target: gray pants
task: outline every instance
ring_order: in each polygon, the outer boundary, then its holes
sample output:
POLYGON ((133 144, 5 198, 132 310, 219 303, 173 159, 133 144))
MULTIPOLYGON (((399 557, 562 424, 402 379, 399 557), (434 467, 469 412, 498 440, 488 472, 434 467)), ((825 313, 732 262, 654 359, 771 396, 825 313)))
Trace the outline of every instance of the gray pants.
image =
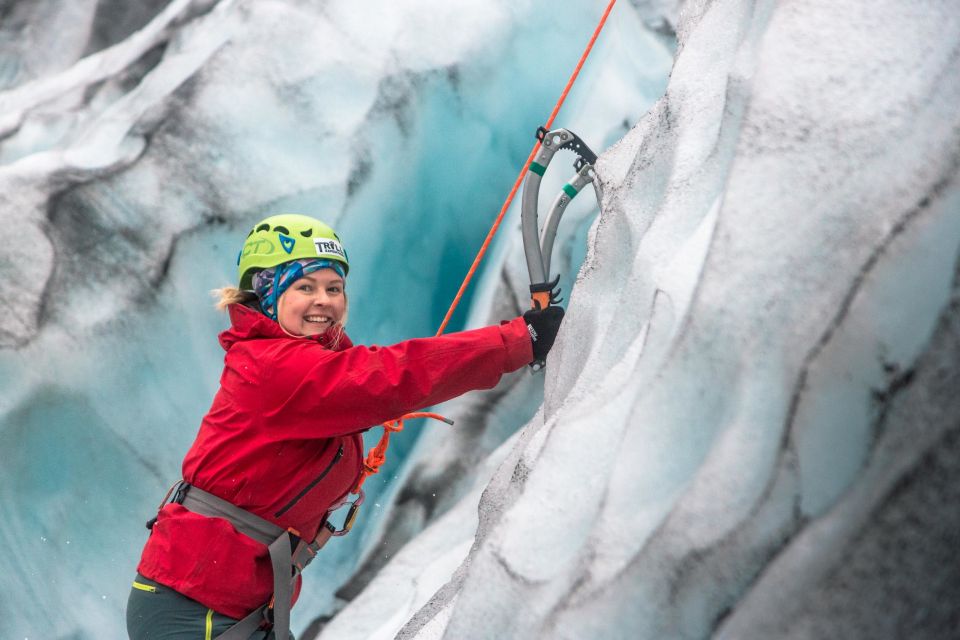
MULTIPOLYGON (((218 613, 168 587, 137 574, 127 604, 127 629, 130 640, 212 640, 235 624, 237 620, 218 613)), ((258 631, 248 640, 274 640, 274 633, 265 631, 258 631)), ((289 640, 295 640, 291 632, 289 640)))

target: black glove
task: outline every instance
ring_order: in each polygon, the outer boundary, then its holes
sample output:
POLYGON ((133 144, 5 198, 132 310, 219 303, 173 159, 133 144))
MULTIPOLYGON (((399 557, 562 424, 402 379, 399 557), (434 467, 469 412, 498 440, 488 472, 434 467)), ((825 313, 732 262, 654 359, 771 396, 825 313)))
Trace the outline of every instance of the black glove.
POLYGON ((543 363, 553 345, 564 315, 564 311, 562 307, 551 305, 544 309, 530 309, 522 315, 527 324, 527 328, 532 340, 534 363, 543 363))

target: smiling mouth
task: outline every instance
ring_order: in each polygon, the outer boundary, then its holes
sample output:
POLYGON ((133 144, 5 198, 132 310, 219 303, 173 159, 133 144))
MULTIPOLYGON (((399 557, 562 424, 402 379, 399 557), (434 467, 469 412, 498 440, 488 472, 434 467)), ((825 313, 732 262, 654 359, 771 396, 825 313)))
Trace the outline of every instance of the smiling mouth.
POLYGON ((312 315, 308 316, 305 316, 304 319, 306 322, 314 324, 323 324, 332 323, 332 319, 328 316, 318 315, 312 315))

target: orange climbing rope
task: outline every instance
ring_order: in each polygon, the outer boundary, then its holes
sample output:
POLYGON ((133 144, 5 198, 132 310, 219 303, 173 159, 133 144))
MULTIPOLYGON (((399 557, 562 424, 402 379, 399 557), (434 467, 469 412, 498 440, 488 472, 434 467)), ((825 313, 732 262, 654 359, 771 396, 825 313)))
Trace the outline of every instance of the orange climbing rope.
MULTIPOLYGON (((460 301, 476 270, 498 229, 506 212, 510 205, 541 145, 539 139, 534 145, 526 161, 518 175, 511 189, 474 260, 442 322, 436 334, 438 336, 442 334, 460 301)), ((561 107, 573 85, 593 47, 616 1, 610 0, 594 32, 545 124, 544 128, 549 131, 561 107)))
MULTIPOLYGON (((541 145, 539 139, 534 145, 476 256, 437 331, 436 336, 442 335, 445 329, 484 256, 529 168, 541 145)), ((423 417, 427 417, 453 424, 449 419, 432 413, 411 413, 394 420, 383 423, 384 431, 378 444, 370 451, 364 464, 362 474, 353 492, 358 492, 369 475, 376 474, 383 463, 391 432, 403 430, 403 420, 423 417)), ((545 124, 544 128, 549 131, 556 117, 593 47, 616 1, 610 0, 577 64, 545 124)))

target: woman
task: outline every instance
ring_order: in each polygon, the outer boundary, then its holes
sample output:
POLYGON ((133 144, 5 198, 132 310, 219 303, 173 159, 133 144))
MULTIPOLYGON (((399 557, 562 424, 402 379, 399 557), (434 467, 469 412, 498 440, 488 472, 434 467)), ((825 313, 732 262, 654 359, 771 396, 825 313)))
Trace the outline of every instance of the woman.
POLYGON ((528 311, 523 317, 494 326, 437 337, 410 340, 386 348, 354 346, 343 330, 347 315, 346 281, 349 269, 348 257, 333 229, 308 216, 286 214, 267 218, 251 229, 238 258, 239 288, 221 288, 219 308, 229 310, 232 327, 219 336, 226 353, 219 390, 183 463, 183 478, 154 518, 128 604, 127 623, 131 640, 287 638, 290 608, 300 588, 299 572, 335 531, 326 516, 345 502, 363 472, 361 433, 372 426, 473 390, 493 387, 504 374, 547 355, 564 314, 559 307, 528 311))

